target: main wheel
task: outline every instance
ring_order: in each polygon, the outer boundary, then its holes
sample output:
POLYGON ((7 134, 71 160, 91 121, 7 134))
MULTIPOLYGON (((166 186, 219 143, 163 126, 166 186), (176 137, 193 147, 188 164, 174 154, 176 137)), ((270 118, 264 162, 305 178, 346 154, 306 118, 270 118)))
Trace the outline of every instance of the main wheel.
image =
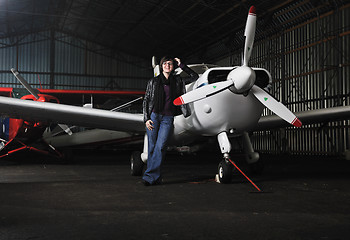
POLYGON ((218 168, 218 174, 220 183, 227 183, 231 182, 232 178, 232 165, 228 163, 224 160, 223 160, 219 163, 218 168))
POLYGON ((131 171, 131 175, 134 176, 141 176, 142 174, 144 164, 141 158, 141 152, 139 151, 134 151, 131 155, 130 161, 131 171))

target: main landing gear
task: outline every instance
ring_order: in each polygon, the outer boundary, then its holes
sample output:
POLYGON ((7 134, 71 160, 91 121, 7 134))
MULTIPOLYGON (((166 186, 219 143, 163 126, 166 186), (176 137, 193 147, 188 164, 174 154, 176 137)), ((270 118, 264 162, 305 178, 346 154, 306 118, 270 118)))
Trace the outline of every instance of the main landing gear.
POLYGON ((134 176, 140 176, 142 175, 143 167, 144 169, 144 164, 141 158, 141 152, 139 151, 133 151, 131 155, 130 162, 131 166, 130 164, 131 175, 134 176))
MULTIPOLYGON (((219 163, 218 168, 218 182, 223 183, 227 183, 231 182, 233 174, 236 168, 231 164, 230 159, 229 153, 231 150, 231 145, 226 132, 221 132, 217 137, 220 148, 224 159, 219 163)), ((261 161, 259 161, 259 154, 256 152, 254 152, 248 133, 245 132, 242 137, 243 141, 245 154, 246 156, 246 160, 249 165, 251 172, 255 174, 260 174, 263 169, 263 165, 261 161)))
POLYGON ((134 176, 141 176, 143 173, 144 168, 147 161, 148 153, 148 141, 147 134, 145 134, 144 141, 144 149, 142 154, 140 151, 135 151, 131 154, 130 163, 130 167, 131 175, 134 176))

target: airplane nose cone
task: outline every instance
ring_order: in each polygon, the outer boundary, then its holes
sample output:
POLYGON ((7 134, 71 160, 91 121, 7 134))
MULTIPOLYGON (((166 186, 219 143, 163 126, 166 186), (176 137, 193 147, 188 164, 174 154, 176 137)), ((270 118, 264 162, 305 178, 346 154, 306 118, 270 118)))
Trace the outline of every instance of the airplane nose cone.
POLYGON ((235 69, 230 72, 227 77, 227 80, 235 82, 234 83, 234 85, 229 89, 235 93, 243 93, 247 91, 254 85, 256 76, 254 70, 249 67, 245 66, 243 66, 235 69))

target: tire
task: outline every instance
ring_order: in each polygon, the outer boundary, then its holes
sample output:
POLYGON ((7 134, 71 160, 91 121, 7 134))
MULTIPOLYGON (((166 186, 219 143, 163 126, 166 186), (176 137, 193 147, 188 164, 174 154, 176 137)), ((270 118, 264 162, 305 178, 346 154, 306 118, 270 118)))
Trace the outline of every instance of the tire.
POLYGON ((134 176, 141 176, 143 170, 144 164, 141 158, 141 152, 139 151, 135 151, 131 153, 130 164, 131 175, 134 176))
POLYGON ((233 168, 231 164, 228 163, 224 160, 223 160, 219 163, 218 168, 218 174, 220 183, 230 183, 232 179, 233 171, 232 173, 233 168))

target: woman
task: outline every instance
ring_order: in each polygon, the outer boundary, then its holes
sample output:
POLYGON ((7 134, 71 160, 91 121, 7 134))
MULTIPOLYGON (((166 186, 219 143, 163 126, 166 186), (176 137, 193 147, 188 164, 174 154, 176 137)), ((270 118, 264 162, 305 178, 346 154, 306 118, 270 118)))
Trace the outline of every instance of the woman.
POLYGON ((175 61, 182 70, 189 74, 192 81, 196 80, 199 75, 182 63, 179 58, 173 58, 166 56, 161 59, 160 63, 161 73, 157 76, 153 78, 148 82, 144 99, 143 104, 144 121, 146 126, 148 141, 148 153, 147 168, 143 176, 143 184, 146 186, 160 184, 162 183, 161 172, 161 165, 164 159, 166 151, 166 144, 172 131, 174 116, 181 114, 181 111, 186 118, 190 115, 190 111, 187 105, 179 107, 173 105, 173 100, 185 93, 185 84, 179 75, 175 75, 174 72, 175 67, 174 65, 175 61))

